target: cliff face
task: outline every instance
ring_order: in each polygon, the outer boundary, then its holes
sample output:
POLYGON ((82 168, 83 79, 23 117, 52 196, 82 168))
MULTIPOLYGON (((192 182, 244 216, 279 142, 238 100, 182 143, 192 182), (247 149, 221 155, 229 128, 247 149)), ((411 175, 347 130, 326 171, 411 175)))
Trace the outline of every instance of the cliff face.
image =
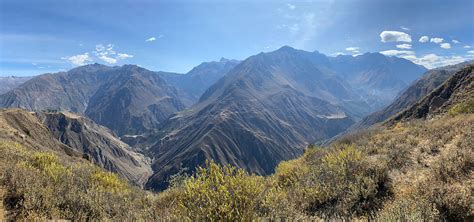
POLYGON ((438 114, 447 112, 457 104, 468 104, 473 102, 474 94, 474 82, 473 84, 474 76, 474 65, 469 65, 454 74, 440 86, 434 90, 418 102, 412 106, 388 120, 388 123, 393 123, 397 121, 415 119, 426 118, 438 114))
POLYGON ((100 167, 112 172, 115 172, 132 183, 141 187, 151 173, 149 161, 142 155, 135 152, 132 148, 115 137, 113 133, 108 129, 95 123, 91 120, 71 113, 55 112, 56 113, 40 112, 35 113, 19 109, 4 109, 0 111, 0 139, 17 142, 28 148, 35 150, 53 152, 64 157, 68 158, 72 161, 89 161, 100 167))

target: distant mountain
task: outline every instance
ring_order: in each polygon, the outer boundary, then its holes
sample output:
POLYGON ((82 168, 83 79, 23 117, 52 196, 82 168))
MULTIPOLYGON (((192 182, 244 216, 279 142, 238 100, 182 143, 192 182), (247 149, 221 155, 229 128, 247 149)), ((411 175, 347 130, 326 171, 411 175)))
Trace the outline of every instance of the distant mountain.
POLYGON ((5 77, 0 77, 0 94, 3 94, 32 78, 33 77, 28 77, 12 76, 9 76, 5 77))
MULTIPOLYGON (((191 171, 197 166, 202 165, 206 159, 213 159, 219 163, 235 165, 254 173, 265 174, 273 172, 275 166, 282 160, 290 159, 300 155, 308 144, 329 138, 348 128, 354 121, 350 110, 355 113, 351 106, 368 106, 368 101, 364 96, 368 93, 352 86, 360 83, 346 81, 345 79, 358 79, 352 75, 362 76, 367 73, 372 73, 366 82, 382 89, 389 87, 394 88, 389 82, 377 81, 377 73, 383 74, 383 70, 390 70, 389 77, 402 83, 418 77, 425 69, 408 61, 403 61, 378 55, 373 56, 375 61, 371 61, 372 54, 365 55, 367 63, 374 62, 364 67, 357 57, 344 58, 350 64, 359 64, 358 70, 351 73, 333 69, 338 63, 320 53, 297 50, 286 46, 276 51, 253 56, 240 63, 206 91, 195 105, 171 118, 161 126, 163 131, 150 137, 148 154, 156 158, 153 164, 154 174, 148 182, 147 186, 154 189, 164 189, 167 178, 181 169, 186 168, 191 171), (413 75, 400 78, 396 71, 405 69, 391 66, 407 65, 413 75)), ((386 103, 390 102, 386 96, 375 96, 386 103)))
POLYGON ((354 128, 364 128, 384 121, 396 114, 413 105, 425 96, 429 94, 433 90, 439 86, 451 76, 463 68, 474 62, 468 62, 460 64, 442 67, 434 69, 428 71, 419 79, 413 83, 396 98, 393 103, 383 109, 372 114, 366 117, 354 126, 354 128))
POLYGON ((240 62, 237 60, 232 60, 221 58, 220 61, 205 62, 193 68, 192 70, 185 74, 181 74, 165 72, 156 72, 171 85, 178 89, 182 94, 187 105, 189 106, 197 102, 199 98, 205 91, 208 88, 227 73, 229 71, 236 66, 240 62))
POLYGON ((55 152, 57 154, 63 156, 69 156, 71 161, 77 161, 79 157, 87 160, 111 172, 115 172, 132 183, 141 186, 146 180, 151 173, 149 162, 143 155, 137 153, 130 147, 115 137, 109 129, 98 125, 86 118, 69 113, 49 112, 40 112, 34 113, 19 109, 5 109, 0 111, 0 139, 4 139, 17 142, 28 148, 35 150, 55 152))
POLYGON ((46 74, 35 77, 12 90, 0 96, 0 107, 16 107, 31 110, 52 110, 69 111, 86 115, 98 123, 110 128, 119 135, 128 134, 136 134, 155 129, 159 123, 184 107, 175 88, 169 85, 155 73, 137 66, 129 65, 118 67, 111 67, 95 64, 75 68, 69 71, 53 74, 46 74))
POLYGON ((331 63, 331 68, 347 81, 358 93, 362 95, 371 106, 378 109, 388 104, 403 90, 416 79, 427 70, 422 66, 416 65, 407 60, 396 57, 388 57, 378 53, 366 53, 357 57, 349 56, 338 56, 330 59, 331 63))
MULTIPOLYGON (((474 65, 471 64, 457 72, 453 75, 441 85, 432 91, 416 103, 388 120, 388 124, 398 121, 403 121, 415 119, 425 118, 439 114, 446 113, 455 105, 467 105, 474 106, 474 65)), ((474 107, 470 107, 470 109, 474 109, 474 107)))

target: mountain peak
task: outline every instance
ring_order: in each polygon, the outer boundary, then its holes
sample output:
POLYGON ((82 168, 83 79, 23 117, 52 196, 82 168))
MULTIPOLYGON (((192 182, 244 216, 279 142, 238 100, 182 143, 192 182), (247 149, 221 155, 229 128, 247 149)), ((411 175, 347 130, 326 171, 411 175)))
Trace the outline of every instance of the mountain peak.
POLYGON ((228 62, 229 61, 231 60, 223 57, 219 60, 219 62, 224 63, 228 62))
POLYGON ((296 51, 296 49, 290 46, 286 45, 284 46, 283 46, 276 51, 296 51))

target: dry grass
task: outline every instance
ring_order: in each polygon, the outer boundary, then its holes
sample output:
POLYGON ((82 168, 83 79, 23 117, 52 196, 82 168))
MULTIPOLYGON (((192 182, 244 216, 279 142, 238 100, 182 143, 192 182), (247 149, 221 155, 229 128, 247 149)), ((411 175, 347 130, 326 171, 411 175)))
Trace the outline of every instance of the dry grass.
POLYGON ((139 220, 156 220, 160 218, 155 209, 156 203, 156 195, 144 191, 138 188, 131 186, 126 182, 122 180, 115 174, 107 172, 89 163, 77 162, 73 164, 67 164, 53 153, 33 151, 23 148, 20 144, 9 142, 0 142, 0 165, 1 171, 0 182, 6 191, 3 202, 8 211, 7 219, 16 220, 39 220, 62 219, 79 221, 102 220, 134 221, 139 220))

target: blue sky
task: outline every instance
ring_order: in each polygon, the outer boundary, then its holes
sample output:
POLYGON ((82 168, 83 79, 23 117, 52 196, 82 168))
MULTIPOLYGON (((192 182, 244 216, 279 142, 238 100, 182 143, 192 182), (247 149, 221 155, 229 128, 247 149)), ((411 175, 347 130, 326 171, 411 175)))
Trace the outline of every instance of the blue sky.
POLYGON ((310 51, 318 50, 328 55, 344 54, 355 55, 366 52, 382 52, 387 55, 403 57, 430 68, 474 59, 474 1, 470 0, 419 0, 408 0, 324 1, 320 0, 284 1, 252 1, 248 0, 222 1, 217 0, 119 1, 84 0, 80 1, 56 0, 31 1, 15 0, 0 0, 0 76, 11 75, 31 75, 68 70, 79 65, 96 62, 109 65, 135 64, 153 70, 185 72, 204 61, 212 61, 222 58, 242 59, 260 52, 271 51, 285 45, 310 51))

